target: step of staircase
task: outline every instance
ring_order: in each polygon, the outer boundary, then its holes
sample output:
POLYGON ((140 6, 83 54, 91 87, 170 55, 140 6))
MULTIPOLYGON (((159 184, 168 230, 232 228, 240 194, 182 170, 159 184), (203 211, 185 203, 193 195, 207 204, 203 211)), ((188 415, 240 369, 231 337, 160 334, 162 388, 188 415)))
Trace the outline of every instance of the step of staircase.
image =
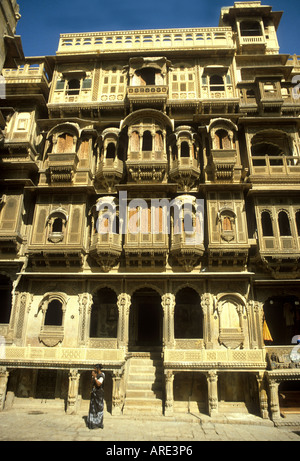
POLYGON ((129 360, 129 364, 126 395, 123 413, 127 415, 132 414, 142 414, 161 415, 163 410, 163 372, 162 363, 158 356, 154 356, 152 354, 134 353, 129 360))

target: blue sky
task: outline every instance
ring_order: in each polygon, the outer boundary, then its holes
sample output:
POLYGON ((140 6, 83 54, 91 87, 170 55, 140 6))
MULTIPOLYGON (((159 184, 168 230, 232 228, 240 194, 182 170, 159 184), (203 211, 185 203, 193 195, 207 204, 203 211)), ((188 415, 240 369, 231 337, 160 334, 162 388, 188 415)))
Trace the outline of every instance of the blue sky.
MULTIPOLYGON (((220 11, 222 6, 234 5, 234 1, 222 0, 122 0, 49 0, 18 0, 22 17, 17 28, 17 33, 22 36, 24 52, 26 56, 54 55, 58 47, 60 33, 92 32, 118 30, 157 28, 196 27, 209 27, 218 25, 220 11)), ((300 12, 300 0, 262 0, 263 5, 272 5, 274 11, 285 11, 278 33, 281 53, 300 54, 299 24, 300 12)))

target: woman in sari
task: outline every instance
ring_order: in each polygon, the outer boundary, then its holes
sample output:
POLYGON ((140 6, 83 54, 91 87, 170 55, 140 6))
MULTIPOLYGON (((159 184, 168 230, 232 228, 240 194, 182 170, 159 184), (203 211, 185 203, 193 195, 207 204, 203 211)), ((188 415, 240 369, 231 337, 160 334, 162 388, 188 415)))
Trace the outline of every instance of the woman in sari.
POLYGON ((101 370, 102 366, 97 364, 92 373, 92 378, 93 388, 91 394, 90 406, 87 420, 87 424, 90 430, 91 429, 99 428, 103 429, 103 421, 104 399, 104 385, 105 375, 101 370))

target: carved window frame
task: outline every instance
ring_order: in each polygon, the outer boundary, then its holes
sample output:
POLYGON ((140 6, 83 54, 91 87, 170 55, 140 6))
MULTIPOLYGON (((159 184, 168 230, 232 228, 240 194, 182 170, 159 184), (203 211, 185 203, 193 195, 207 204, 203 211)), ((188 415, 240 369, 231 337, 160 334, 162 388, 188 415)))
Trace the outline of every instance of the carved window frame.
POLYGON ((60 207, 51 211, 46 220, 46 225, 48 229, 48 241, 49 241, 56 244, 63 241, 66 234, 66 230, 68 221, 69 221, 69 217, 67 211, 60 207), (53 229, 54 224, 56 219, 60 219, 62 222, 62 230, 59 232, 55 232, 53 229))
POLYGON ((67 296, 63 293, 47 293, 39 305, 38 310, 38 314, 41 310, 42 314, 41 326, 40 330, 39 339, 45 346, 50 347, 54 347, 63 341, 64 337, 65 323, 65 317, 67 306, 68 300, 67 296), (61 325, 45 325, 46 316, 49 304, 54 301, 58 301, 61 305, 62 313, 62 318, 61 325))

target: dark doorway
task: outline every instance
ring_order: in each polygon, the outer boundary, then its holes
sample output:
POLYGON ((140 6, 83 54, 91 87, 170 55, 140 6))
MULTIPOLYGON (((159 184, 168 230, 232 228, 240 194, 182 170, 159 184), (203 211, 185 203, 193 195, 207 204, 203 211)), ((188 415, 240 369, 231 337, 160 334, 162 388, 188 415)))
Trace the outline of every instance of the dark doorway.
POLYGON ((153 348, 160 347, 162 344, 162 314, 161 297, 155 290, 149 289, 142 289, 135 292, 132 298, 132 303, 129 321, 129 348, 135 350, 135 349, 146 350, 153 348))
POLYGON ((11 315, 12 301, 12 284, 11 280, 7 277, 2 275, 0 275, 0 324, 9 324, 11 315))
POLYGON ((283 415, 290 414, 294 414, 300 415, 300 385, 299 381, 284 381, 280 383, 279 390, 279 398, 280 410, 283 415))
POLYGON ((277 346, 280 345, 291 345, 294 336, 300 335, 300 299, 295 296, 275 296, 268 299, 264 305, 264 310, 265 322, 270 332, 270 336, 268 340, 264 338, 267 345, 277 346))

